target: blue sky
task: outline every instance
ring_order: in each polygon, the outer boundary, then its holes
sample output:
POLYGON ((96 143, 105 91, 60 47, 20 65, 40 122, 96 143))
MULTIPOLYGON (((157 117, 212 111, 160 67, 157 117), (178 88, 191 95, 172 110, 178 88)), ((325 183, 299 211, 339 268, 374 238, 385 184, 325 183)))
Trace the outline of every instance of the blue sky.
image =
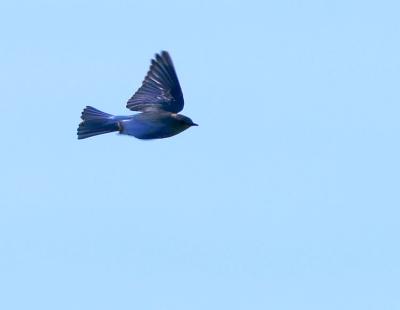
POLYGON ((0 66, 2 142, 0 188, 0 309, 9 309, 319 309, 400 309, 399 189, 400 179, 399 117, 400 27, 398 1, 26 1, 0 2, 0 66), (113 114, 129 114, 124 104, 142 82, 153 54, 165 49, 171 52, 187 103, 183 112, 200 125, 170 139, 147 142, 111 134, 80 141, 75 138, 81 110, 87 104, 113 114))

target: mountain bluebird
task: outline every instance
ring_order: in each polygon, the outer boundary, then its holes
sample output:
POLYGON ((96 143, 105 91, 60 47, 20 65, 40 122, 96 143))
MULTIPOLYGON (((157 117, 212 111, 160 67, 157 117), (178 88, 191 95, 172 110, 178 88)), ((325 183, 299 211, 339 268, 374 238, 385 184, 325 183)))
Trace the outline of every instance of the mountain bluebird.
POLYGON ((155 59, 152 59, 150 68, 141 86, 133 96, 128 101, 126 107, 133 111, 139 111, 140 113, 128 116, 116 116, 103 112, 88 105, 83 111, 81 117, 83 121, 79 125, 77 133, 79 139, 83 139, 97 135, 118 131, 121 134, 130 135, 140 139, 157 139, 171 137, 183 131, 192 126, 198 126, 190 118, 178 113, 184 108, 184 100, 180 85, 171 59, 167 51, 163 51, 159 54, 155 54, 155 59))

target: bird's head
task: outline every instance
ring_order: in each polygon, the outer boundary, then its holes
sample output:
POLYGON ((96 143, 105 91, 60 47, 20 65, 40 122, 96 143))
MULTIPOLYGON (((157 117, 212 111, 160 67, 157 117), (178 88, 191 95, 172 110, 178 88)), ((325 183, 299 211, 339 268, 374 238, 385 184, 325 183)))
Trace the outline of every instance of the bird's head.
POLYGON ((178 121, 182 123, 182 125, 188 128, 189 127, 194 126, 198 126, 198 124, 194 123, 190 118, 180 114, 173 114, 173 117, 177 119, 178 121))

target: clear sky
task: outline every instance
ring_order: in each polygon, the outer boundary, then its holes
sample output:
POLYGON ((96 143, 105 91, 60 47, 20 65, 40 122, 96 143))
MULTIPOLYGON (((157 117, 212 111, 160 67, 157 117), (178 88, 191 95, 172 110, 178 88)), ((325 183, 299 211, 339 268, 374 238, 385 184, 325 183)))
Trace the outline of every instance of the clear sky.
POLYGON ((1 163, 0 186, 0 309, 61 310, 149 309, 178 310, 247 309, 400 309, 400 251, 399 247, 400 167, 400 90, 400 3, 393 1, 168 1, 1 1, 0 6, 1 163), (129 114, 124 104, 140 85, 155 53, 165 49, 171 53, 182 86, 186 105, 183 113, 200 125, 170 139, 146 141, 111 134, 78 141, 75 134, 82 108, 88 104, 113 114, 129 114))

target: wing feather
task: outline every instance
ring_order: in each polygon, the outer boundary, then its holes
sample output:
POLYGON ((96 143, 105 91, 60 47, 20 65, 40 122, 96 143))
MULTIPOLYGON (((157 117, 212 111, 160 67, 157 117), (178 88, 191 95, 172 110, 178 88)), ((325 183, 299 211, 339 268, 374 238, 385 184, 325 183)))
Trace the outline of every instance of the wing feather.
POLYGON ((171 58, 167 51, 163 51, 159 54, 155 54, 155 59, 152 59, 150 68, 141 86, 131 98, 127 101, 127 108, 133 111, 146 111, 158 109, 174 113, 180 112, 184 106, 184 101, 182 92, 179 81, 171 58))

